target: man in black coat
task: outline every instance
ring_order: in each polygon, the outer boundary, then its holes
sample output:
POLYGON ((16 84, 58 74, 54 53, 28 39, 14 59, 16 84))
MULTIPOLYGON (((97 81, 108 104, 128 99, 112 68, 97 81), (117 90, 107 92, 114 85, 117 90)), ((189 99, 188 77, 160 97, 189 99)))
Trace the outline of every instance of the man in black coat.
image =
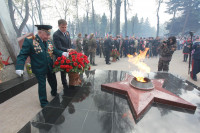
MULTIPOLYGON (((53 40, 55 47, 59 50, 66 52, 71 50, 71 41, 69 32, 67 30, 67 23, 64 19, 60 19, 59 21, 58 19, 58 25, 59 29, 53 34, 53 40)), ((61 80, 64 88, 68 88, 67 83, 66 77, 66 73, 65 72, 61 72, 61 80)))
POLYGON ((124 39, 122 46, 123 44, 124 52, 125 57, 127 57, 129 48, 129 43, 128 36, 126 36, 125 41, 124 39))
POLYGON ((108 38, 108 39, 105 40, 104 45, 105 52, 106 56, 106 64, 110 65, 112 63, 109 63, 110 57, 110 53, 112 49, 113 42, 112 41, 112 36, 111 34, 108 38))

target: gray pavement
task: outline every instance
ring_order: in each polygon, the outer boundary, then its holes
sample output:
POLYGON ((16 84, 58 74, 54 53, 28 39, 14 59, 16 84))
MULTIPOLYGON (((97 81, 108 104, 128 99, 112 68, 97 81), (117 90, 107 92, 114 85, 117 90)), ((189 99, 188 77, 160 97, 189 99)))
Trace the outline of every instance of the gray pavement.
MULTIPOLYGON (((0 105, 0 133, 15 133, 20 130, 23 126, 35 116, 41 109, 38 98, 38 89, 37 84, 25 91, 21 93, 1 104, 0 105)), ((183 80, 187 80, 193 83, 198 86, 200 86, 200 74, 197 75, 198 81, 196 82, 191 80, 189 75, 188 74, 188 62, 183 62, 183 56, 182 51, 176 51, 173 56, 173 58, 171 62, 170 63, 169 73, 180 76, 183 80)), ((96 57, 96 62, 97 66, 92 66, 91 70, 92 69, 111 70, 118 70, 131 71, 138 70, 137 67, 133 66, 132 64, 128 62, 128 58, 120 58, 120 61, 115 62, 111 62, 111 65, 106 65, 105 63, 105 59, 103 58, 99 58, 99 56, 96 57)), ((151 70, 151 72, 157 72, 158 60, 159 58, 153 57, 155 58, 149 58, 144 60, 144 62, 150 66, 151 70)), ((57 73, 58 88, 58 92, 62 91, 62 86, 60 77, 60 73, 57 73)), ((53 98, 50 94, 50 88, 48 84, 47 85, 47 89, 48 99, 50 102, 53 98)))

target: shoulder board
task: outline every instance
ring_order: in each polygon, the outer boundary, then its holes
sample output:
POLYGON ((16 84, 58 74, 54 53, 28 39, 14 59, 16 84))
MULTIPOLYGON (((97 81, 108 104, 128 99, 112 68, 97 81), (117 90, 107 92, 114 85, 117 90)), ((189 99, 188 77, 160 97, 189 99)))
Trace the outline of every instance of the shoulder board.
POLYGON ((52 42, 52 39, 48 39, 47 42, 52 42))
POLYGON ((33 39, 34 41, 35 37, 36 36, 30 36, 26 38, 29 39, 33 39))

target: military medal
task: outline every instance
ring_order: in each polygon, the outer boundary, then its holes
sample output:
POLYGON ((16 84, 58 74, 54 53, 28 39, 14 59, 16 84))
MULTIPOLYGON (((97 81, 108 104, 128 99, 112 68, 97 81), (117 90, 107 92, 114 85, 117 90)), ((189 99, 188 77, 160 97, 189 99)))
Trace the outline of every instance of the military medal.
POLYGON ((48 42, 48 51, 49 55, 51 58, 52 60, 53 58, 53 49, 54 49, 52 44, 50 43, 52 42, 48 42))
POLYGON ((38 41, 34 40, 33 39, 33 43, 34 49, 37 55, 38 54, 42 52, 42 50, 41 46, 40 46, 38 41))

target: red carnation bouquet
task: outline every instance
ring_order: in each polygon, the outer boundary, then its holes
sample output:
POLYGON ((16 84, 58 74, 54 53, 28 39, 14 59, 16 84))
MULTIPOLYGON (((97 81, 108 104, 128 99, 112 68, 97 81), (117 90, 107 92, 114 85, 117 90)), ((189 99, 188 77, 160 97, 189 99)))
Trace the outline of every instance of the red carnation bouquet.
POLYGON ((84 72, 86 70, 90 70, 90 64, 88 60, 88 57, 85 55, 81 53, 77 53, 77 51, 72 51, 74 52, 70 52, 68 57, 63 56, 56 58, 58 59, 54 62, 53 69, 54 72, 63 71, 67 73, 71 73, 72 72, 80 74, 84 72))

